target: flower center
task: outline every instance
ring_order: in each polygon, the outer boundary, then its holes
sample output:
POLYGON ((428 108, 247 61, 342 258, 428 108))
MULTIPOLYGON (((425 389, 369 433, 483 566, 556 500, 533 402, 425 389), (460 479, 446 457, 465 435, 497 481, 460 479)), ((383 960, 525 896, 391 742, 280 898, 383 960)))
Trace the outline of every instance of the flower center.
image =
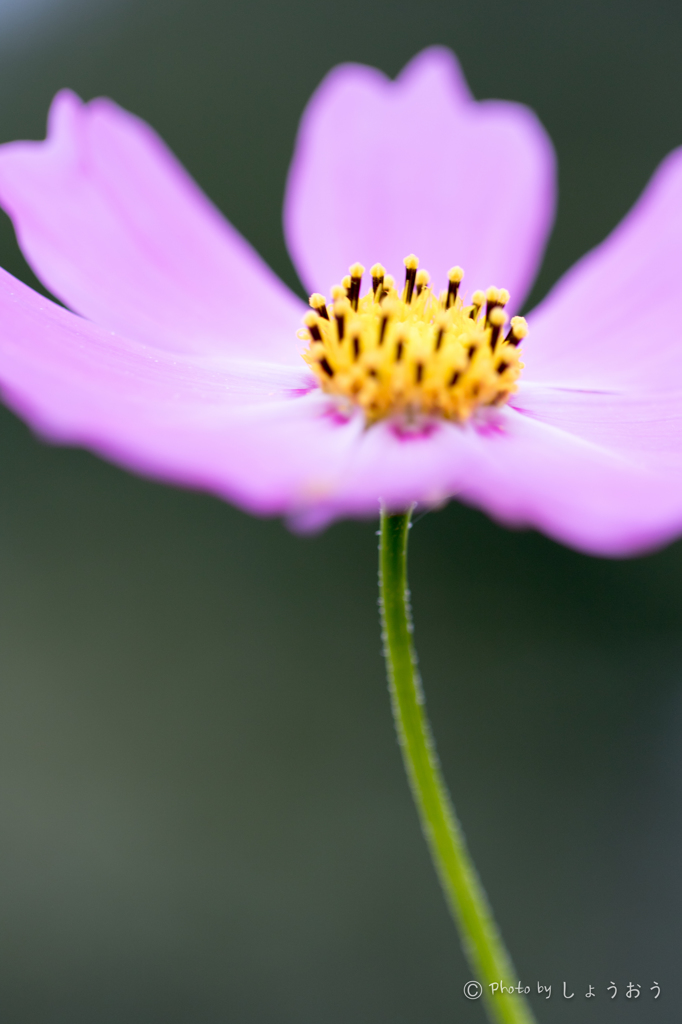
POLYGON ((524 318, 514 316, 505 332, 508 316, 503 310, 510 297, 508 291, 491 287, 485 292, 475 291, 467 304, 459 293, 463 270, 455 266, 448 272, 449 288, 436 297, 429 283, 429 273, 418 269, 418 258, 410 254, 404 261, 406 272, 402 295, 397 293, 394 280, 379 263, 371 268, 372 289, 360 297, 363 267, 356 262, 340 286, 332 287, 332 303, 316 292, 310 298, 311 311, 304 317, 305 328, 297 332, 300 339, 310 343, 303 356, 325 392, 336 397, 343 408, 361 407, 369 424, 386 417, 399 417, 407 424, 421 421, 425 417, 441 417, 464 423, 478 407, 503 405, 517 389, 516 382, 523 367, 518 346, 528 332, 524 318))

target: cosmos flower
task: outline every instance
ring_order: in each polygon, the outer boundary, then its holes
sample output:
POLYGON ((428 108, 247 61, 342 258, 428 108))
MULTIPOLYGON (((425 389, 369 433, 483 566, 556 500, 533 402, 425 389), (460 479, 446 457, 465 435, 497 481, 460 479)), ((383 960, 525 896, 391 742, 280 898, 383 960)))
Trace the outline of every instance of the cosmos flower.
POLYGON ((664 542, 682 529, 682 402, 679 298, 682 279, 682 150, 666 158, 633 210, 605 241, 570 270, 526 321, 515 317, 534 278, 554 216, 555 166, 552 145, 532 111, 511 102, 473 100, 453 54, 434 47, 419 54, 393 82, 373 68, 346 64, 333 69, 314 94, 302 118, 286 190, 284 228, 291 257, 311 298, 311 308, 289 291, 209 201, 149 127, 105 98, 84 104, 68 90, 54 98, 45 142, 15 142, 0 147, 0 201, 14 222, 21 248, 34 271, 67 310, 0 271, 0 385, 5 402, 51 442, 83 445, 138 473, 215 493, 256 514, 285 516, 300 529, 315 529, 340 516, 374 516, 381 502, 395 511, 417 502, 429 507, 455 496, 509 525, 535 527, 568 544, 600 554, 629 554, 664 542))

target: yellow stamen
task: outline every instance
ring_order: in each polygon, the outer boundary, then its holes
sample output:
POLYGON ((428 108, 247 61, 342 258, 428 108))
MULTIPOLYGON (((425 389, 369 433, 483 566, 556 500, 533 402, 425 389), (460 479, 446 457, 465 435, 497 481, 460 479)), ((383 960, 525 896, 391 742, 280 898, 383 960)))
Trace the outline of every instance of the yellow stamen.
POLYGON ((511 319, 511 325, 510 330, 505 340, 517 347, 523 339, 528 335, 528 326, 524 317, 516 316, 511 319))
POLYGON ((320 318, 316 313, 312 312, 305 315, 303 319, 308 334, 313 344, 322 342, 322 335, 319 326, 320 318))
POLYGON ((508 318, 506 314, 500 306, 496 306, 491 309, 488 320, 491 330, 490 345, 492 350, 494 351, 498 343, 501 331, 508 318))
POLYGON ((378 292, 383 286, 385 275, 385 269, 382 264, 377 263, 372 266, 370 271, 372 278, 373 292, 376 298, 378 292))
POLYGON ((422 269, 417 272, 415 280, 416 293, 418 297, 430 281, 430 276, 428 272, 422 269))
POLYGON ((475 321, 477 320, 481 309, 487 297, 483 291, 477 290, 472 294, 472 307, 469 316, 475 321))
POLYGON ((448 290, 444 300, 444 304, 447 310, 454 304, 457 298, 459 287, 464 275, 463 269, 458 266, 453 266, 448 273, 448 282, 449 280, 448 290))
POLYGON ((508 291, 492 287, 474 293, 466 304, 459 288, 464 275, 461 267, 453 267, 448 274, 449 287, 438 300, 431 287, 429 273, 418 269, 418 259, 412 255, 405 259, 406 278, 402 298, 395 292, 395 282, 380 263, 371 267, 372 287, 362 298, 359 294, 365 267, 354 263, 342 286, 334 286, 330 306, 318 292, 310 297, 311 310, 304 318, 305 329, 298 334, 309 343, 303 355, 323 390, 338 400, 344 408, 354 405, 362 409, 368 424, 389 416, 409 425, 438 417, 464 423, 479 407, 503 405, 515 391, 522 366, 519 347, 529 328, 522 317, 513 317, 506 337, 503 330, 508 319, 503 307, 510 300, 508 291))
POLYGON ((414 289, 419 261, 415 255, 411 254, 403 260, 406 269, 405 274, 405 282, 403 294, 403 301, 409 304, 411 303, 414 289))
POLYGON ((359 263, 355 263, 349 268, 350 272, 350 284, 348 288, 348 297, 353 309, 357 311, 362 278, 365 269, 363 265, 359 263))
POLYGON ((316 311, 318 314, 326 319, 330 319, 327 310, 325 297, 319 293, 313 293, 309 299, 309 303, 312 309, 316 311))

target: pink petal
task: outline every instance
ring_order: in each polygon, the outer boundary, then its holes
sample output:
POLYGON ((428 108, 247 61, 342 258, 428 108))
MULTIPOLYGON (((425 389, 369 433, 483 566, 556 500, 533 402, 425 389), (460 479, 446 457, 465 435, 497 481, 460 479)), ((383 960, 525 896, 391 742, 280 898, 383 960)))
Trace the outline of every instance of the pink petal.
MULTIPOLYGON (((168 482, 208 489, 258 514, 293 514, 331 502, 336 514, 341 514, 346 482, 363 439, 363 426, 359 416, 347 422, 335 415, 302 360, 297 368, 215 354, 198 356, 165 352, 100 328, 42 297, 0 270, 0 388, 4 400, 44 436, 53 442, 83 445, 128 468, 168 482)), ((375 487, 350 504, 361 514, 374 514, 379 507, 375 487)))
POLYGON ((609 237, 581 260, 559 282, 540 306, 529 316, 530 334, 524 346, 525 380, 553 383, 566 387, 635 391, 674 388, 679 387, 682 338, 679 327, 682 298, 682 148, 673 151, 661 164, 640 199, 609 237))
POLYGON ((328 294, 331 284, 339 281, 353 261, 359 260, 368 268, 378 260, 402 282, 403 257, 414 251, 440 288, 444 285, 448 268, 457 262, 465 268, 467 292, 492 284, 509 289, 518 308, 533 281, 553 219, 555 204, 555 160, 551 143, 535 115, 527 107, 504 101, 474 102, 453 53, 435 46, 414 57, 394 82, 369 66, 346 64, 333 69, 316 91, 303 115, 287 185, 284 216, 285 233, 291 254, 306 288, 328 294))
POLYGON ((184 352, 222 351, 294 361, 301 346, 294 335, 305 309, 214 207, 150 127, 109 100, 99 99, 85 105, 69 90, 57 94, 50 112, 48 139, 43 142, 15 142, 0 147, 0 201, 14 221, 21 247, 33 269, 50 290, 71 308, 108 329, 168 349, 184 352))
POLYGON ((51 441, 84 445, 129 468, 166 481, 208 489, 258 514, 286 514, 301 527, 311 529, 343 515, 374 516, 381 501, 398 510, 415 501, 431 506, 453 496, 479 506, 509 525, 532 525, 575 547, 601 554, 626 555, 663 543, 682 529, 682 390, 646 396, 593 394, 525 385, 514 401, 517 407, 491 411, 463 427, 442 422, 419 436, 406 435, 386 421, 366 430, 359 415, 344 421, 313 383, 307 369, 214 354, 189 356, 166 352, 97 327, 38 295, 0 271, 0 387, 5 400, 51 441))
POLYGON ((682 390, 668 396, 669 400, 657 408, 656 398, 624 399, 617 396, 583 395, 538 389, 538 393, 517 396, 524 413, 509 407, 501 411, 501 432, 480 437, 472 471, 459 496, 481 507, 508 525, 532 526, 566 544, 594 554, 614 556, 630 555, 668 542, 682 530, 682 390))
POLYGON ((48 301, 0 270, 0 384, 4 400, 51 441, 81 444, 137 471, 177 483, 206 487, 239 500, 239 483, 244 473, 249 479, 252 504, 262 495, 270 502, 268 476, 275 468, 250 464, 249 435, 270 426, 271 432, 284 431, 279 421, 306 412, 306 396, 314 384, 302 360, 297 368, 221 355, 186 356, 163 351, 103 329, 48 301))
MULTIPOLYGON (((295 522, 304 529, 320 527, 337 516, 371 514, 379 497, 391 508, 401 509, 416 501, 430 507, 452 496, 479 507, 503 523, 515 527, 535 527, 566 544, 594 554, 621 556, 652 548, 671 539, 682 530, 682 460, 678 455, 649 460, 644 445, 632 458, 603 444, 587 441, 575 434, 509 408, 494 413, 487 426, 440 424, 429 437, 399 438, 386 423, 366 431, 344 475, 342 489, 295 514, 295 522)), ((682 393, 674 404, 673 429, 668 429, 670 419, 663 414, 659 426, 671 450, 682 438, 682 393)))
POLYGON ((546 386, 525 381, 510 403, 524 415, 646 467, 670 475, 682 471, 682 382, 673 382, 667 389, 651 390, 609 390, 602 391, 546 386))
POLYGON ((216 354, 192 355, 167 352, 94 325, 51 302, 0 270, 0 388, 4 400, 50 441, 83 445, 134 471, 169 482, 210 490, 255 513, 297 515, 319 507, 331 507, 333 518, 348 509, 357 514, 376 514, 381 491, 371 481, 368 489, 347 494, 348 482, 365 434, 359 416, 344 422, 317 388, 303 360, 295 367, 216 354))

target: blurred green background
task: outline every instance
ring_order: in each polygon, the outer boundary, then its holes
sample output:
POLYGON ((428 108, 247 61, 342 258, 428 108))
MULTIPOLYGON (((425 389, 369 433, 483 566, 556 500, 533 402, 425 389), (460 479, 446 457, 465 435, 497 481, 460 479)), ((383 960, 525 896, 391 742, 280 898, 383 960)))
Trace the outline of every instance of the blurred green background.
MULTIPOLYGON (((9 1024, 119 1024, 431 1024, 484 1021, 481 1005, 465 1001, 461 987, 470 976, 437 886, 409 797, 390 720, 377 624, 375 523, 343 523, 312 539, 293 536, 279 523, 254 520, 208 496, 165 488, 127 475, 86 453, 44 446, 11 413, 0 409, 0 1020, 9 1024)), ((679 1021, 682 803, 682 545, 627 563, 589 559, 531 533, 504 531, 476 512, 453 505, 420 521, 412 533, 411 578, 422 671, 444 767, 478 865, 524 982, 553 984, 550 1001, 534 1000, 541 1022, 679 1021), (629 980, 644 986, 638 1003, 623 999, 629 980), (648 989, 655 979, 664 990, 655 1004, 648 989), (620 989, 613 1002, 605 991, 612 979, 620 989), (577 996, 562 999, 563 980, 577 996)), ((441 42, 456 50, 476 96, 523 100, 538 112, 559 150, 559 217, 534 297, 619 221, 664 155, 682 141, 682 9, 670 0, 374 3, 253 0, 0 0, 0 140, 43 136, 49 100, 65 84, 86 98, 105 93, 153 123, 213 199, 291 285, 297 287, 279 226, 283 188, 298 118, 320 78, 340 60, 366 61, 393 75, 423 46, 441 42)), ((34 284, 2 214, 0 264, 34 284)))

